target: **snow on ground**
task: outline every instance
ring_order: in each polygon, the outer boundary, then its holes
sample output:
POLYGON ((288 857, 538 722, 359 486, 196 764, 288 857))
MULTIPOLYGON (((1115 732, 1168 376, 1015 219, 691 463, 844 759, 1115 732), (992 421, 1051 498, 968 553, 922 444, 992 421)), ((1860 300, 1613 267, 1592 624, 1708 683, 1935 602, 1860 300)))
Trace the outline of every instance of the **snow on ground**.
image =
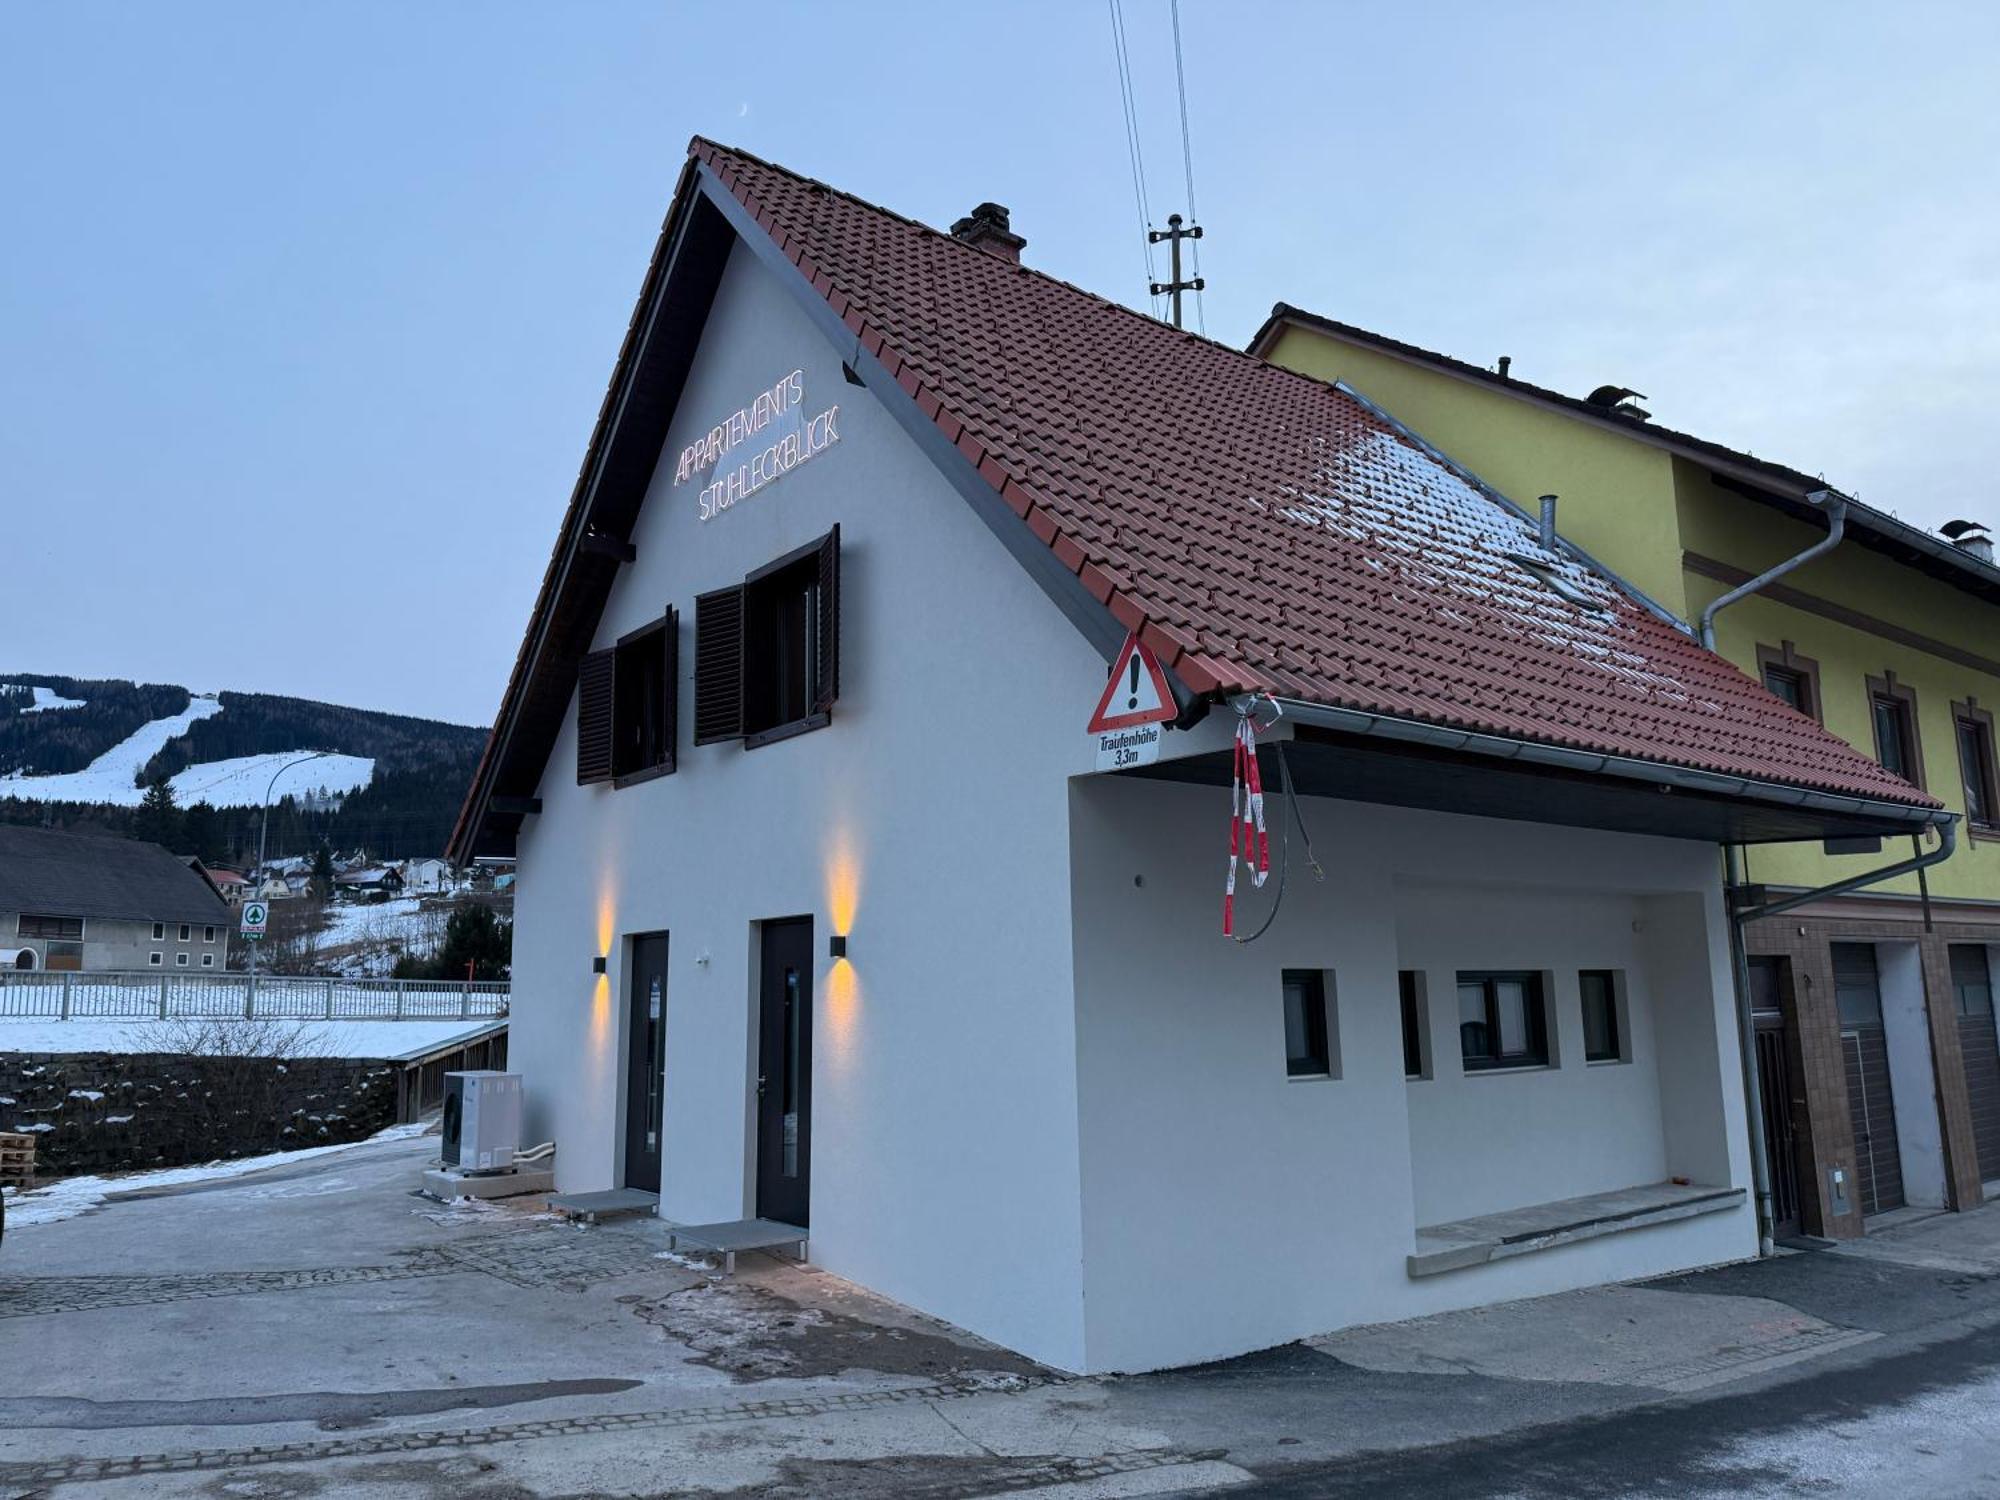
POLYGON ((288 792, 295 795, 322 789, 339 796, 368 785, 373 775, 373 758, 333 753, 297 766, 272 784, 273 773, 305 752, 296 750, 196 764, 174 776, 171 783, 178 804, 184 807, 203 800, 215 806, 261 806, 268 786, 275 801, 288 792))
MULTIPOLYGON (((19 773, 0 777, 0 795, 38 801, 73 801, 136 807, 144 796, 134 777, 168 742, 185 734, 193 723, 223 711, 215 696, 195 696, 181 713, 148 722, 81 771, 46 775, 19 773)), ((259 806, 277 768, 305 753, 301 750, 227 759, 190 766, 170 779, 177 802, 183 807, 202 800, 216 806, 259 806)), ((340 794, 356 790, 372 781, 374 760, 367 757, 336 754, 303 763, 280 778, 272 796, 321 788, 340 794)), ((73 706, 69 699, 43 705, 37 688, 38 707, 73 706)))
POLYGON ((378 903, 353 903, 332 905, 327 912, 327 924, 319 936, 320 945, 330 947, 377 940, 387 936, 416 937, 418 924, 409 921, 421 911, 421 898, 411 896, 394 898, 378 903))
MULTIPOLYGON (((175 1051, 188 1026, 209 1024, 146 1018, 95 1020, 0 1019, 0 1053, 96 1052, 134 1054, 175 1051)), ((408 1021, 299 1021, 295 1032, 288 1023, 279 1023, 285 1037, 296 1037, 299 1053, 336 1058, 394 1059, 429 1051, 457 1037, 494 1024, 494 1018, 476 1016, 471 1019, 408 1021)), ((252 1025, 269 1025, 261 1018, 252 1025)), ((214 1024, 232 1024, 219 1018, 214 1024)))
POLYGON ((101 1205, 110 1195, 235 1177, 343 1151, 362 1144, 409 1139, 423 1134, 428 1127, 426 1121, 388 1127, 363 1141, 295 1150, 193 1166, 123 1174, 113 1177, 91 1176, 66 1178, 39 1189, 8 1194, 5 1225, 10 1234, 19 1229, 71 1219, 101 1205))
POLYGON ((21 714, 80 707, 85 706, 85 700, 67 698, 44 686, 0 683, 0 688, 28 686, 35 700, 28 706, 19 710, 21 714))

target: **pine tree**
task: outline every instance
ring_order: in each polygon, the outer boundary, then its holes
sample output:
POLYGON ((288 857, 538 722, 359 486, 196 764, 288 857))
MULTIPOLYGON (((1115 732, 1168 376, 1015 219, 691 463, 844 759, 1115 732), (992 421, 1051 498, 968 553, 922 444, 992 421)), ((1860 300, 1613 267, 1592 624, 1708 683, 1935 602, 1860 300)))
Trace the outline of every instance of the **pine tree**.
POLYGON ((182 842, 183 817, 176 804, 171 786, 164 778, 157 778, 149 785, 133 820, 132 829, 134 837, 177 850, 182 842))
POLYGON ((330 899, 334 889, 335 876, 330 848, 325 842, 321 842, 314 853, 309 887, 313 896, 322 901, 330 899))

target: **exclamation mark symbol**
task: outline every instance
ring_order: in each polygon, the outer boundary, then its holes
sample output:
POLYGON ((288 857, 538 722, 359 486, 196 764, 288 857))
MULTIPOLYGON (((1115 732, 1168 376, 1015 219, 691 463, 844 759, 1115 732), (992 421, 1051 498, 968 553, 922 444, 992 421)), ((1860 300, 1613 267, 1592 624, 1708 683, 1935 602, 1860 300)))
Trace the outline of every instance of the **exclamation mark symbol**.
POLYGON ((1128 710, 1136 710, 1138 703, 1137 696, 1141 663, 1138 654, 1135 650, 1130 659, 1128 710))

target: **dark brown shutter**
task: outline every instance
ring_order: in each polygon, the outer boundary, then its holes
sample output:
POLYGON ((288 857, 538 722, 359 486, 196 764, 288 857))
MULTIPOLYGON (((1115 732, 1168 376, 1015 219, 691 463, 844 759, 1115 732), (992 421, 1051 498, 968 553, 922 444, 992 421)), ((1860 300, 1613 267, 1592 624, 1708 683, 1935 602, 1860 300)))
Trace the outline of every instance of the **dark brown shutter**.
POLYGON ((820 543, 818 555, 816 697, 811 709, 815 713, 828 711, 839 694, 839 527, 837 523, 820 543))
POLYGON ((744 591, 742 584, 697 596, 695 603, 694 744, 699 745, 739 738, 743 735, 743 636, 744 591))
POLYGON ((609 780, 613 773, 613 734, 615 649, 606 649, 585 654, 579 672, 577 727, 577 779, 580 785, 609 780))
POLYGON ((670 606, 665 613, 663 649, 664 653, 664 695, 663 710, 664 767, 671 773, 677 766, 678 722, 678 611, 670 606))

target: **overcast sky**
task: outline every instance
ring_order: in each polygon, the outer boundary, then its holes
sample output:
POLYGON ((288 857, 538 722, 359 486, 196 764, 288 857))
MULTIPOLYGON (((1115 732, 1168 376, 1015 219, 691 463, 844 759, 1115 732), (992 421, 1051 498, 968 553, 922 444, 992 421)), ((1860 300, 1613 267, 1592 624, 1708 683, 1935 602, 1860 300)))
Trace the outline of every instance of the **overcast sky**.
MULTIPOLYGON (((0 667, 272 691, 482 724, 492 718, 689 136, 708 133, 942 227, 987 197, 1009 204, 1033 265, 1142 306, 1144 266, 1105 5, 349 4, 8 5, 0 14, 0 667)), ((2000 521, 1999 5, 1270 5, 1184 0, 1182 17, 1209 334, 1241 345, 1280 298, 1484 364, 1507 352, 1521 377, 1578 393, 1612 379, 1644 391, 1658 420, 1796 465, 1926 527, 1960 513, 2000 521)), ((1154 219, 1186 207, 1166 1, 1124 0, 1154 219)))

